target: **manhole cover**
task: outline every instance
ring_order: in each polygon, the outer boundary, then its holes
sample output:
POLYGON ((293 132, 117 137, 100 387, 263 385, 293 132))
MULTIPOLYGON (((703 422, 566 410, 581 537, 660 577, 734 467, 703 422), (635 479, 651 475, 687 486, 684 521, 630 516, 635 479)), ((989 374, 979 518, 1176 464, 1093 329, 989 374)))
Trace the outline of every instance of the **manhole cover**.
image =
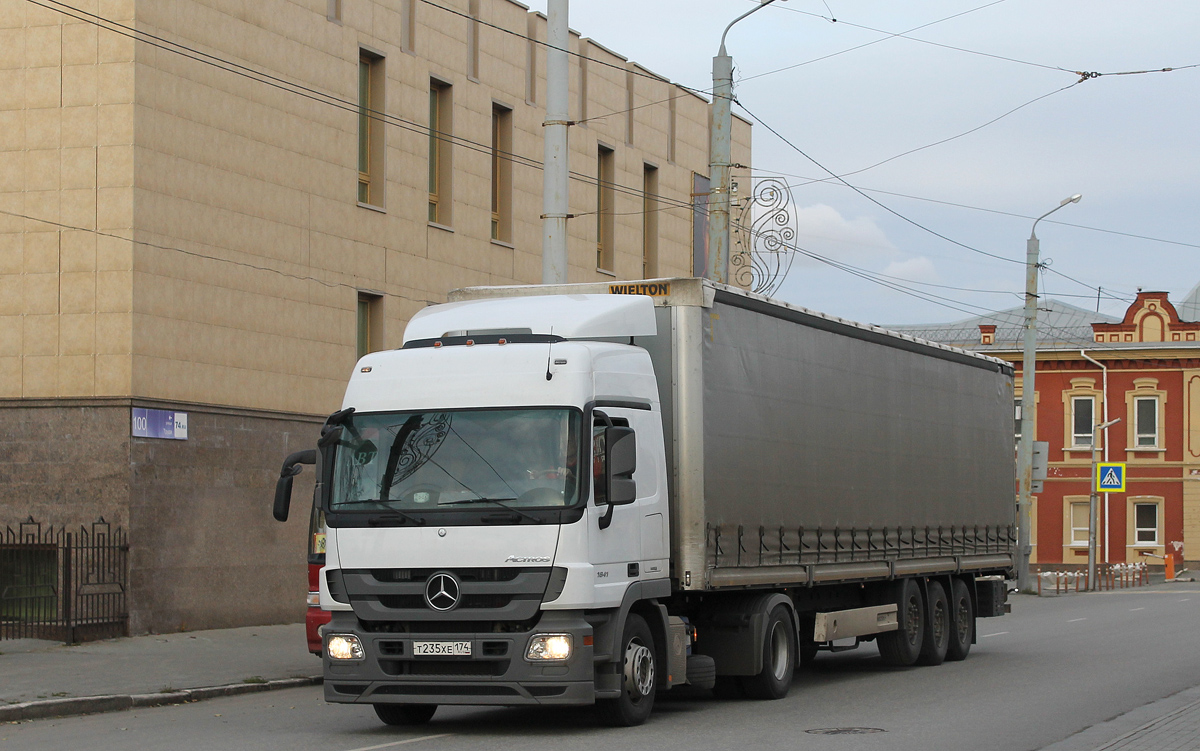
POLYGON ((811 729, 804 732, 809 734, 826 735, 849 735, 879 733, 886 732, 885 729, 864 727, 842 727, 840 728, 825 728, 811 729))

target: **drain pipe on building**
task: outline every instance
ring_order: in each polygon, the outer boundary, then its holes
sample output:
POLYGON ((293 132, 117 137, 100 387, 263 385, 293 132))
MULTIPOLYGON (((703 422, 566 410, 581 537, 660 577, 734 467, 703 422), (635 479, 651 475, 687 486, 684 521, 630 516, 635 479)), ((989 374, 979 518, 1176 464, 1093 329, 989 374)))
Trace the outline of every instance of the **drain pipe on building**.
MULTIPOLYGON (((1080 353, 1082 357, 1102 370, 1102 422, 1109 426, 1108 409, 1109 402, 1108 395, 1107 367, 1091 357, 1081 348, 1080 353)), ((1110 494, 1105 493, 1104 506, 1104 564, 1110 563, 1110 552, 1111 534, 1109 525, 1110 513, 1110 494)), ((1109 449, 1108 430, 1105 426, 1103 436, 1103 461, 1107 463, 1109 459, 1109 449)))

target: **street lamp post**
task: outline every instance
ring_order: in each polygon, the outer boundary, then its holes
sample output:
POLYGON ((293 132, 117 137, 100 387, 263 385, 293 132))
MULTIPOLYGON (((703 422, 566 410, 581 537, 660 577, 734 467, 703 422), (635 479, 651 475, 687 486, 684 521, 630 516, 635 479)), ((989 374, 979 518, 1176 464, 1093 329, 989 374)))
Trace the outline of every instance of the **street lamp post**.
POLYGON ((726 53, 725 38, 734 24, 776 0, 761 0, 760 4, 736 18, 727 26, 722 36, 718 55, 713 58, 713 97, 710 119, 710 193, 708 202, 709 220, 709 240, 706 259, 707 277, 719 283, 727 283, 730 245, 730 197, 731 145, 733 86, 733 59, 726 53))
POLYGON ((1095 424, 1092 436, 1092 444, 1091 491, 1089 501, 1088 575, 1088 591, 1095 590, 1097 586, 1095 566, 1096 566, 1096 557, 1099 497, 1097 471, 1097 455, 1099 434, 1111 426, 1121 421, 1120 417, 1099 424, 1095 424))
POLYGON ((1039 266, 1040 243, 1036 235, 1036 226, 1041 220, 1070 203, 1077 203, 1081 198, 1081 194, 1075 194, 1035 220, 1027 244, 1024 348, 1022 363, 1022 405, 1021 437, 1018 455, 1020 489, 1018 503, 1018 554, 1017 569, 1019 589, 1024 592, 1032 591, 1029 567, 1031 548, 1030 536, 1032 487, 1032 464, 1036 406, 1035 393, 1036 358, 1037 273, 1039 266))

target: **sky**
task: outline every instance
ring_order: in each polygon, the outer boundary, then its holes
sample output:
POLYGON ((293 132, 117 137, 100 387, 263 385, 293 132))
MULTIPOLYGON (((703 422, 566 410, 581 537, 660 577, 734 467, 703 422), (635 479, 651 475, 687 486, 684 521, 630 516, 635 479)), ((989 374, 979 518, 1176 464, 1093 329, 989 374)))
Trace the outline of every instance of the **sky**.
MULTIPOLYGON (((1077 192, 1084 197, 1039 223, 1043 293, 1083 308, 1121 316, 1139 288, 1167 292, 1178 301, 1200 282, 1200 66, 1200 25, 1200 4, 1192 0, 943 0, 778 0, 735 25, 725 43, 735 63, 735 113, 760 119, 752 129, 755 178, 782 177, 790 186, 797 247, 822 258, 856 267, 850 271, 798 254, 775 296, 791 303, 877 325, 948 322, 1023 304, 1025 251, 1033 220, 1077 192), (1114 75, 1170 67, 1172 71, 1114 75), (832 171, 852 187, 827 179, 832 171), (1076 72, 1101 73, 1083 81, 1076 72)), ((570 27, 673 81, 702 90, 711 89, 711 62, 724 27, 758 0, 570 0, 570 27)), ((535 10, 546 11, 546 0, 525 0, 535 10)))

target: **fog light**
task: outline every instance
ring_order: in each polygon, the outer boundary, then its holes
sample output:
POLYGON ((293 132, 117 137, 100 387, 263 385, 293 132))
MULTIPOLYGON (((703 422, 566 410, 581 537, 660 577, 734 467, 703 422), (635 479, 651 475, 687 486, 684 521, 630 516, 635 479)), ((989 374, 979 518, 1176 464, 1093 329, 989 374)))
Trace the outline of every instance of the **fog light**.
POLYGON ((531 638, 527 651, 526 659, 530 661, 563 661, 569 659, 572 649, 572 637, 568 634, 540 634, 531 638))
POLYGON ((350 634, 335 634, 328 637, 327 652, 331 660, 360 660, 364 658, 365 652, 358 637, 350 634))

